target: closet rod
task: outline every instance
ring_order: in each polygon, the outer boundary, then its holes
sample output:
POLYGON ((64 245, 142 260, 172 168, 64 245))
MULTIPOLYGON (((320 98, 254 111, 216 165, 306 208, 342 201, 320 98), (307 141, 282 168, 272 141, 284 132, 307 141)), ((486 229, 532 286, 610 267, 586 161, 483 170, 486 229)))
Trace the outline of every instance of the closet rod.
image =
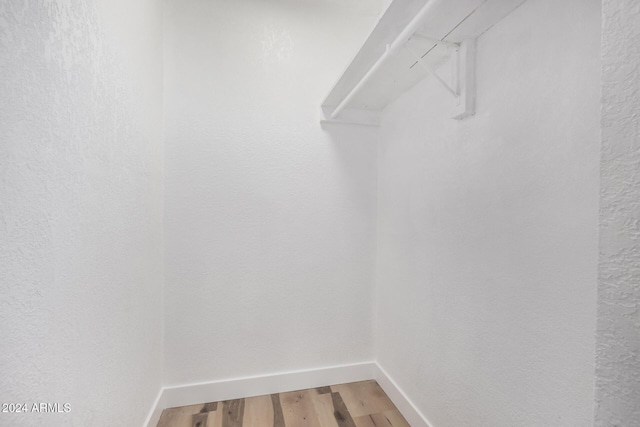
POLYGON ((337 106, 329 116, 334 120, 340 112, 345 108, 352 99, 381 66, 405 44, 418 29, 430 11, 440 0, 427 0, 429 1, 425 4, 394 41, 386 46, 386 50, 362 78, 337 106))

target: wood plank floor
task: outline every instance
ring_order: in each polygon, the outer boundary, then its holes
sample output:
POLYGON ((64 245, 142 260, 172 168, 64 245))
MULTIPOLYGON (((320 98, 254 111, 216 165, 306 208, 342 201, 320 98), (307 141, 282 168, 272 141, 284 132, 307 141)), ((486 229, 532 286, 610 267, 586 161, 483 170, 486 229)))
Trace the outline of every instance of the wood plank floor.
POLYGON ((384 392, 374 380, 283 393, 173 408, 164 410, 157 427, 409 427, 409 425, 384 392))

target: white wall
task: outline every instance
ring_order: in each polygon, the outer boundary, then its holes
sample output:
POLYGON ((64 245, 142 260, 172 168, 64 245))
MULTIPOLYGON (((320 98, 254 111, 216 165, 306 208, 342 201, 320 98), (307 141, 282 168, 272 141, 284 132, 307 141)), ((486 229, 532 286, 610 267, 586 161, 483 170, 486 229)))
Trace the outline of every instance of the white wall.
POLYGON ((174 0, 167 11, 166 78, 166 382, 171 385, 255 375, 372 360, 372 292, 375 230, 375 166, 376 146, 371 133, 355 128, 320 129, 318 105, 375 22, 382 2, 292 1, 174 0))
POLYGON ((593 424, 593 384, 597 257, 600 64, 600 5, 598 0, 529 0, 478 40, 478 106, 476 116, 464 121, 450 120, 450 97, 432 78, 424 81, 387 109, 382 129, 379 157, 376 354, 379 362, 435 426, 585 426, 593 424))
POLYGON ((71 403, 70 414, 0 414, 0 426, 141 426, 160 388, 162 367, 162 160, 162 12, 157 1, 56 1, 44 2, 11 0, 0 3, 0 402, 33 402, 71 403))
POLYGON ((638 123, 640 102, 640 4, 633 0, 617 1, 604 0, 602 14, 603 25, 602 38, 602 130, 599 283, 598 288, 598 318, 596 370, 596 426, 640 426, 640 189, 640 127, 638 123))

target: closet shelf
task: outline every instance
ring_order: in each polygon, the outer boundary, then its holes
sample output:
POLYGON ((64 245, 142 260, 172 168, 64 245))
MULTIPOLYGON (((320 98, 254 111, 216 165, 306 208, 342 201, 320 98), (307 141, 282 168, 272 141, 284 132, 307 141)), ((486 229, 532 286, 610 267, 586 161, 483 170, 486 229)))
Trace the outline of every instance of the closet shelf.
POLYGON ((453 118, 460 119, 473 115, 475 111, 475 40, 526 0, 393 0, 363 45, 332 88, 322 104, 321 113, 321 123, 357 124, 375 126, 379 124, 379 114, 387 105, 428 76, 436 79, 452 99, 453 118), (447 76, 442 76, 438 69, 449 60, 453 61, 447 76))

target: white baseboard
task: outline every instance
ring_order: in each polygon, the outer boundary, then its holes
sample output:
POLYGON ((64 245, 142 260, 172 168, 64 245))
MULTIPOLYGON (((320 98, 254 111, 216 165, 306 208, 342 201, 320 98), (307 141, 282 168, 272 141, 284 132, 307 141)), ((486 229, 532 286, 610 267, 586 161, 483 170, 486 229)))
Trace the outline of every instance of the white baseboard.
POLYGON ((377 369, 374 361, 354 364, 328 367, 307 370, 279 373, 269 375, 239 378, 200 383, 188 384, 163 388, 145 423, 145 427, 156 427, 162 410, 166 408, 233 399, 291 391, 351 382, 373 379, 377 369))
POLYGON ((378 383, 412 427, 434 427, 434 424, 428 421, 428 420, 413 403, 397 384, 377 362, 376 365, 376 369, 375 378, 378 383))
POLYGON ((158 423, 163 410, 166 406, 164 402, 164 388, 161 388, 145 421, 143 427, 156 427, 158 423))
POLYGON ((434 427, 416 407, 381 366, 375 362, 364 362, 360 363, 257 376, 165 387, 160 391, 143 427, 156 427, 163 409, 173 407, 277 393, 345 383, 375 379, 393 402, 412 427, 434 427))

